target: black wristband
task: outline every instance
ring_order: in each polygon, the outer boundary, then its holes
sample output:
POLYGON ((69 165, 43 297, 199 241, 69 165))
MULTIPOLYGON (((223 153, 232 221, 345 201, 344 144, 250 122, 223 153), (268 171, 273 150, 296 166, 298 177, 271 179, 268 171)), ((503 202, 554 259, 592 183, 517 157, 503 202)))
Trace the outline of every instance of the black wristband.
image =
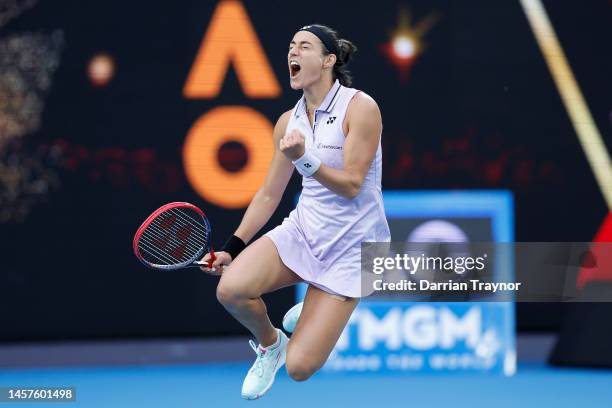
POLYGON ((234 235, 232 235, 226 242, 223 246, 221 250, 230 254, 233 261, 237 257, 240 252, 246 248, 246 243, 240 238, 234 235))

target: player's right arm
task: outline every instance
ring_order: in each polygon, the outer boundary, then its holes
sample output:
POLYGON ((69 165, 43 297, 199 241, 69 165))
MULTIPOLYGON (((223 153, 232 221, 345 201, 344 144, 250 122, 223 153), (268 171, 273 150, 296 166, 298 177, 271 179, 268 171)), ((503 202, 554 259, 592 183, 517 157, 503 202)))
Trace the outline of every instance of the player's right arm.
MULTIPOLYGON (((247 244, 269 220, 278 206, 295 168, 290 160, 279 149, 280 140, 285 134, 291 113, 289 110, 280 116, 274 128, 273 135, 273 142, 274 150, 272 160, 266 177, 263 184, 253 198, 246 211, 238 228, 234 234, 247 244)), ((220 274, 222 271, 222 265, 228 265, 232 260, 230 255, 226 252, 215 252, 217 258, 213 265, 216 270, 212 271, 205 267, 200 268, 209 273, 220 274)), ((203 260, 207 262, 210 255, 206 254, 203 260)))

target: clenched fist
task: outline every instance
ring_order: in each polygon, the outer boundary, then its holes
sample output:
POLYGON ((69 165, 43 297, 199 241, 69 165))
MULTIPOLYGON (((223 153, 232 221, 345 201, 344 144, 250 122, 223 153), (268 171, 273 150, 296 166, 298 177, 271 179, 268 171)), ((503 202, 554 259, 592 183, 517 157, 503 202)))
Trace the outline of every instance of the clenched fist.
POLYGON ((282 138, 280 140, 279 149, 284 153, 286 157, 293 161, 298 159, 304 155, 305 149, 305 139, 298 129, 294 129, 289 132, 282 138))

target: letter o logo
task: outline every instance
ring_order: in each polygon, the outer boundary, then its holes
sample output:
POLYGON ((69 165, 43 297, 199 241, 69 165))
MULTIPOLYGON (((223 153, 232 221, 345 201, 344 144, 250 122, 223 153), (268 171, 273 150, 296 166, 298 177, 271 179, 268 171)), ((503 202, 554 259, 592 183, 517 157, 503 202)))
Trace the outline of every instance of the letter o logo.
POLYGON ((242 208, 247 206, 265 178, 274 150, 272 143, 273 126, 267 118, 253 109, 243 106, 224 106, 213 109, 201 116, 188 132, 183 148, 183 159, 186 176, 189 182, 198 194, 211 203, 226 208, 242 208), (247 149, 248 160, 245 166, 238 172, 230 172, 224 169, 219 162, 217 154, 222 145, 232 141, 239 142, 247 149))

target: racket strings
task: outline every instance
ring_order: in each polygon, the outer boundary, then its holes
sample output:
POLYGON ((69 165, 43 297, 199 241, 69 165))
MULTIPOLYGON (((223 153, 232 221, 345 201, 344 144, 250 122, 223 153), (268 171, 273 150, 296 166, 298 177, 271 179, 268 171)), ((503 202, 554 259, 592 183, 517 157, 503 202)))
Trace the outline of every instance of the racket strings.
POLYGON ((176 252, 182 248, 182 253, 186 253, 189 258, 193 257, 199 252, 201 248, 187 242, 182 242, 172 237, 170 232, 158 230, 154 227, 146 229, 141 238, 141 241, 145 247, 155 249, 158 254, 165 255, 172 263, 181 262, 183 258, 180 253, 176 252))
POLYGON ((144 248, 155 250, 157 254, 170 258, 165 260, 171 263, 183 262, 180 255, 174 252, 175 249, 184 247, 188 251, 187 254, 189 258, 197 254, 200 248, 187 244, 188 243, 178 241, 169 237, 167 232, 155 232, 153 228, 149 228, 142 235, 140 242, 144 248))
POLYGON ((191 216, 190 211, 183 209, 173 208, 159 215, 144 230, 139 241, 139 246, 144 254, 154 258, 155 262, 160 261, 168 265, 180 264, 191 261, 202 253, 207 245, 209 234, 208 224, 203 224, 200 215, 191 216))
MULTIPOLYGON (((188 261, 191 257, 183 257, 184 251, 180 253, 175 252, 171 252, 167 250, 160 248, 151 243, 146 241, 146 239, 142 239, 139 243, 139 247, 143 255, 149 255, 165 264, 169 265, 173 265, 182 263, 188 261)), ((192 257, 198 254, 194 252, 191 256, 192 257)))
MULTIPOLYGON (((201 216, 195 219, 186 212, 176 208, 168 211, 177 216, 177 222, 185 222, 196 230, 200 234, 204 237, 200 239, 203 243, 207 243, 209 239, 209 229, 207 225, 203 225, 201 216)), ((201 238, 197 235, 193 235, 194 239, 198 239, 201 238)))
MULTIPOLYGON (((168 265, 180 263, 180 261, 169 256, 165 253, 158 251, 155 247, 148 245, 144 242, 140 241, 139 244, 139 248, 143 256, 148 255, 145 259, 151 257, 153 261, 161 261, 162 264, 166 264, 168 265)), ((151 259, 146 260, 151 261, 151 259)))
POLYGON ((177 238, 182 243, 193 244, 189 246, 198 251, 199 251, 201 247, 205 247, 208 242, 208 231, 206 227, 200 223, 192 220, 190 221, 183 218, 177 217, 176 221, 176 225, 179 225, 178 230, 172 230, 172 237, 176 242, 177 238))
POLYGON ((202 245, 203 247, 205 243, 195 235, 192 237, 192 241, 185 240, 190 237, 188 237, 181 239, 176 238, 174 232, 170 229, 163 229, 153 223, 144 231, 153 239, 153 241, 160 247, 164 248, 167 244, 172 243, 176 245, 180 245, 185 242, 191 247, 195 250, 198 250, 202 245), (167 242, 163 243, 164 239, 167 242))
POLYGON ((167 233, 157 232, 152 228, 148 228, 140 239, 145 244, 147 244, 151 247, 155 248, 162 253, 166 254, 170 256, 170 254, 167 250, 168 246, 171 245, 175 247, 182 245, 182 243, 177 241, 170 238, 167 233))

